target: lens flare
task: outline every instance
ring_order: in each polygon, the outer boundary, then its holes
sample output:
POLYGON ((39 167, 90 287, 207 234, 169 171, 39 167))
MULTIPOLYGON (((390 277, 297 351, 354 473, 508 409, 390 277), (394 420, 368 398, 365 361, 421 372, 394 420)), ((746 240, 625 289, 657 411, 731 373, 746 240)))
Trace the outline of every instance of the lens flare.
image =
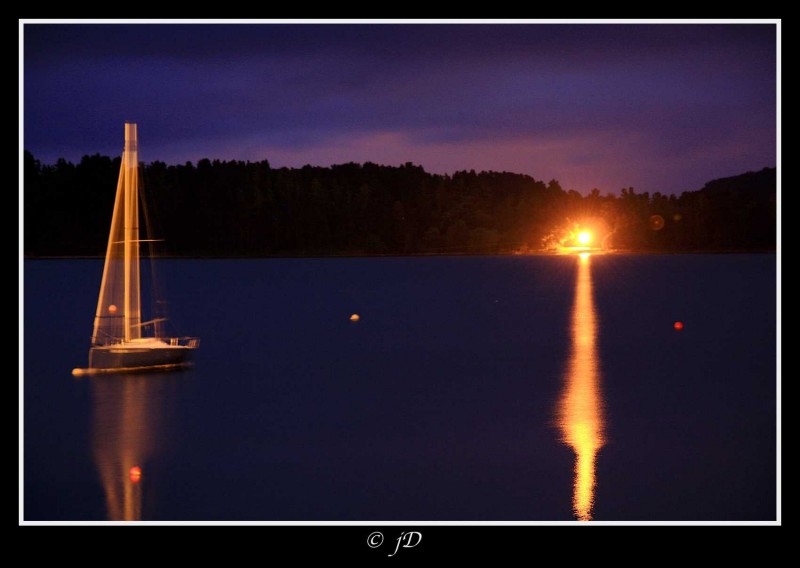
POLYGON ((649 223, 651 229, 655 231, 659 231, 664 228, 665 222, 664 218, 661 215, 655 214, 650 216, 649 223))

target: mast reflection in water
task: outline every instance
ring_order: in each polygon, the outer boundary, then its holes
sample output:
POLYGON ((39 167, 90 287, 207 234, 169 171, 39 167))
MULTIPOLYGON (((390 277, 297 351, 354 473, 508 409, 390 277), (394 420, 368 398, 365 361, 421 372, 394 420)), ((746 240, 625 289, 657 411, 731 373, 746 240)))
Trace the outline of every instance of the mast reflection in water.
POLYGON ((127 375, 91 378, 94 409, 92 429, 94 458, 106 498, 108 520, 142 520, 142 492, 148 481, 147 461, 156 453, 160 423, 162 394, 169 378, 156 375, 127 375))
POLYGON ((572 313, 571 335, 572 339, 571 352, 565 375, 565 384, 558 408, 558 422, 563 442, 572 447, 576 455, 574 474, 573 511, 578 520, 591 521, 596 481, 595 474, 597 454, 605 442, 602 396, 600 386, 599 358, 596 345, 598 326, 592 288, 590 253, 581 253, 578 258, 578 269, 572 313))

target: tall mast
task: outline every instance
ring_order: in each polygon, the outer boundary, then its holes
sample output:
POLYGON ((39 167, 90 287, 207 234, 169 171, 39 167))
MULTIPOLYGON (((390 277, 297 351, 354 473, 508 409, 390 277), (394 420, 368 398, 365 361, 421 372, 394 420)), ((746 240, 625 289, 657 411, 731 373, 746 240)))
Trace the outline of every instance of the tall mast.
POLYGON ((123 157, 124 197, 124 308, 124 340, 129 341, 141 337, 140 286, 139 263, 139 226, 138 203, 138 156, 137 127, 135 123, 125 123, 125 145, 123 157))

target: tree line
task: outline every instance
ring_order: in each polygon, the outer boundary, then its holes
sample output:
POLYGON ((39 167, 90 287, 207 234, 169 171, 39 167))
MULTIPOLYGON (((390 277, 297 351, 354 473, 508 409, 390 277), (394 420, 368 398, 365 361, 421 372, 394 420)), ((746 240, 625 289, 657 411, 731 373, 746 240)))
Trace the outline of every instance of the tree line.
MULTIPOLYGON (((349 163, 328 167, 272 168, 268 162, 204 160, 171 166, 158 161, 142 165, 140 177, 155 238, 164 238, 163 254, 179 256, 253 256, 413 254, 512 254, 549 250, 564 244, 570 231, 579 226, 591 228, 607 248, 638 251, 775 250, 776 238, 776 172, 774 167, 708 182, 703 188, 679 194, 638 193, 631 187, 603 195, 596 189, 585 196, 573 190, 564 190, 555 179, 547 183, 519 173, 465 170, 448 175, 433 174, 412 163, 395 166, 349 163)), ((51 165, 43 164, 27 151, 24 155, 24 254, 28 256, 100 256, 104 255, 121 159, 98 155, 84 156, 77 165, 62 159, 51 165)))

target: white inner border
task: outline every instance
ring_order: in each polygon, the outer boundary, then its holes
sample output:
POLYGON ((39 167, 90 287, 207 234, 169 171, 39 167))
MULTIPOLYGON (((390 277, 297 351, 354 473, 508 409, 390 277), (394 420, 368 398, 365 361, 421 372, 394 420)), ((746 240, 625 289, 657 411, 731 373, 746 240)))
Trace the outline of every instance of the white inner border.
POLYGON ((19 185, 18 225, 19 229, 18 257, 19 283, 18 295, 19 343, 18 363, 19 377, 19 525, 261 525, 284 526, 306 525, 405 526, 413 525, 474 526, 576 525, 580 526, 627 525, 781 525, 781 345, 782 339, 781 326, 781 194, 782 180, 781 153, 781 19, 532 19, 386 19, 364 20, 339 19, 76 19, 19 19, 19 147, 18 151, 19 185), (777 396, 776 429, 777 456, 776 465, 776 521, 593 521, 586 523, 575 521, 335 521, 273 521, 231 522, 190 521, 180 522, 138 521, 134 523, 122 521, 24 521, 24 447, 23 443, 24 405, 23 355, 24 351, 24 284, 23 227, 24 113, 24 25, 29 24, 138 24, 364 24, 643 24, 776 24, 776 139, 777 207, 776 278, 777 294, 776 317, 777 330, 776 339, 777 374, 776 379, 777 396))

